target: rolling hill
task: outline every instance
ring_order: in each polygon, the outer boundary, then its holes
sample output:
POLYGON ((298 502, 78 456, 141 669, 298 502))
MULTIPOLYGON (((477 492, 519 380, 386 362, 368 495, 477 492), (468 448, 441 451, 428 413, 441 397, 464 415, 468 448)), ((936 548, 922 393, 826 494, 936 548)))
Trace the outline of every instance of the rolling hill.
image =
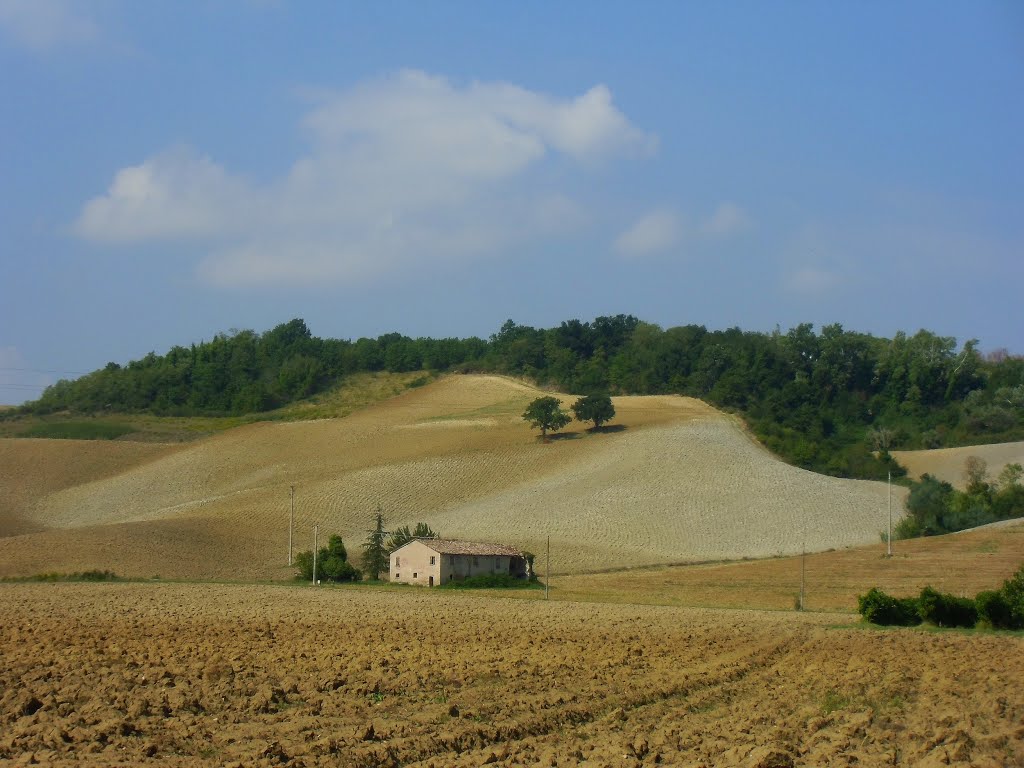
MULTIPOLYGON (((247 425, 192 443, 168 445, 13 439, 0 440, 0 532, 19 535, 0 537, 0 576, 107 568, 124 575, 186 578, 287 579, 289 486, 296 487, 296 551, 311 548, 314 524, 322 534, 341 533, 352 552, 364 538, 379 504, 390 527, 424 521, 447 536, 510 543, 540 553, 550 533, 554 573, 578 573, 624 567, 790 554, 877 542, 886 520, 886 484, 830 478, 786 465, 757 445, 734 419, 697 400, 674 396, 615 398, 617 429, 592 435, 577 423, 551 441, 543 444, 519 417, 527 403, 542 392, 519 382, 495 376, 454 375, 341 418, 247 425)), ((893 489, 893 509, 901 511, 902 490, 893 489)))
POLYGON ((1024 464, 1024 441, 1016 442, 914 451, 893 451, 893 455, 902 466, 906 467, 911 477, 918 478, 927 473, 960 489, 966 488, 965 465, 968 457, 974 456, 986 461, 990 478, 995 479, 1006 465, 1012 463, 1024 464))

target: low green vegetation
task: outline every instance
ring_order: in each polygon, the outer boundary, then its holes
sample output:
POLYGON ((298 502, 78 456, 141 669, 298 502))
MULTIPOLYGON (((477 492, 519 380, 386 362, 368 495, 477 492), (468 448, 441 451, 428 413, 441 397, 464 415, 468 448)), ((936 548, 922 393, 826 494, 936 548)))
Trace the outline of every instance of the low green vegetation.
POLYGON ((23 432, 20 436, 31 438, 69 439, 86 440, 112 440, 134 432, 134 427, 123 423, 100 420, 62 420, 50 422, 40 422, 33 425, 23 432))
POLYGON ((348 562, 347 552, 341 536, 333 535, 329 537, 327 546, 319 549, 315 558, 312 550, 301 552, 295 558, 295 565, 299 570, 298 580, 310 581, 345 582, 361 581, 362 573, 348 562))
POLYGON ((536 580, 530 580, 523 578, 519 578, 506 574, 484 574, 465 578, 461 580, 454 580, 439 586, 443 589, 528 589, 543 588, 542 584, 536 580))
POLYGON ((69 582, 119 582, 128 580, 108 570, 88 570, 83 572, 67 573, 61 573, 53 572, 21 577, 4 577, 0 581, 7 582, 39 582, 46 583, 69 582))
POLYGON ((1003 520, 1024 517, 1024 486, 1021 482, 1024 471, 1020 464, 1010 464, 1004 467, 996 480, 989 478, 986 462, 976 457, 968 457, 965 469, 967 485, 964 491, 956 490, 952 485, 925 474, 919 482, 913 483, 906 504, 908 515, 899 522, 894 533, 899 538, 944 534, 1003 520))
POLYGON ((973 599, 946 594, 926 586, 916 598, 895 598, 875 588, 858 598, 858 611, 865 620, 875 625, 900 626, 915 626, 924 622, 940 627, 955 627, 972 628, 979 624, 996 629, 1024 630, 1024 567, 1022 567, 998 590, 981 592, 973 599))

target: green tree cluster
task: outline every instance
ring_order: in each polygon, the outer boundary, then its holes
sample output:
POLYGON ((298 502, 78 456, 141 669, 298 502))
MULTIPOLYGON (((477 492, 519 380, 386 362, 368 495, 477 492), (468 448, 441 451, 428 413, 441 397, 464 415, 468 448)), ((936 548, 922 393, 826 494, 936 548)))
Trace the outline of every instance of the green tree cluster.
POLYGON ((403 526, 394 530, 390 534, 385 547, 388 553, 392 552, 416 538, 438 538, 439 534, 432 530, 428 524, 423 522, 418 522, 411 532, 408 526, 403 526))
POLYGON ((352 582, 361 580, 361 572, 349 563, 346 549, 341 536, 337 535, 330 535, 327 546, 319 549, 315 558, 312 550, 304 551, 297 554, 295 558, 295 564, 299 571, 301 579, 308 581, 314 580, 314 559, 316 572, 315 579, 319 581, 338 582, 352 582))
POLYGON ((990 480, 985 462, 975 457, 969 457, 965 465, 966 486, 963 491, 955 489, 950 483, 939 480, 928 474, 912 485, 906 504, 908 515, 896 527, 895 535, 900 538, 944 534, 1003 520, 1024 517, 1024 486, 1021 482, 1024 471, 1020 464, 1007 464, 994 482, 990 480))

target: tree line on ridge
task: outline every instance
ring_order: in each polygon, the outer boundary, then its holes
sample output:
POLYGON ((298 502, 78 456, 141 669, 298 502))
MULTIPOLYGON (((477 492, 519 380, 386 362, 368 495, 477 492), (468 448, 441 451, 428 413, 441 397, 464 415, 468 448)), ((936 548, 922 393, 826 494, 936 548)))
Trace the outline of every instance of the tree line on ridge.
POLYGON ((895 467, 888 452, 896 448, 927 448, 1014 440, 1024 438, 1024 358, 1003 352, 982 356, 974 339, 964 343, 923 330, 886 339, 828 324, 816 332, 810 323, 766 333, 690 325, 665 329, 625 314, 585 321, 569 320, 546 330, 506 321, 490 338, 412 338, 396 333, 354 340, 316 338, 299 318, 260 334, 250 330, 216 334, 212 340, 172 348, 164 355, 151 354, 126 364, 112 363, 79 379, 59 381, 13 414, 136 412, 178 416, 262 413, 334 388, 349 374, 378 371, 416 371, 501 373, 529 378, 538 384, 580 394, 680 394, 700 398, 720 408, 740 414, 765 446, 795 465, 836 476, 882 479, 895 467))

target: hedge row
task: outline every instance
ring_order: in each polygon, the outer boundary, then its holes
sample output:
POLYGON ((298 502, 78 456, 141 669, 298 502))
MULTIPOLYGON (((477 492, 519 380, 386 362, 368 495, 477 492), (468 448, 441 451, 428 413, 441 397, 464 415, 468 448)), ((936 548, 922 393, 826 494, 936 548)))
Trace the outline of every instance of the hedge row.
POLYGON ((941 593, 929 586, 923 589, 918 597, 899 598, 891 596, 876 588, 858 597, 858 611, 865 620, 878 625, 913 626, 926 622, 941 627, 960 627, 973 628, 980 622, 999 629, 1024 629, 1024 566, 1014 576, 1005 581, 1000 590, 981 592, 973 599, 941 593))

